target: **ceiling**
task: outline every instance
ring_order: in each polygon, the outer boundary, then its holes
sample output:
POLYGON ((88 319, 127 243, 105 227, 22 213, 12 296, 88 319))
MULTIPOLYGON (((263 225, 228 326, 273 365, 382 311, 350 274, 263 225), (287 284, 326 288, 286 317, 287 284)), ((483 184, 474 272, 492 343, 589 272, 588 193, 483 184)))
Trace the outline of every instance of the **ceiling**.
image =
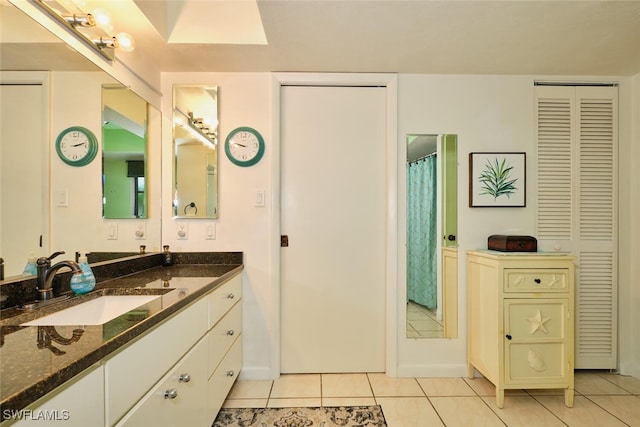
MULTIPOLYGON (((132 68, 168 72, 210 71, 233 72, 297 71, 308 72, 386 72, 440 74, 475 74, 628 76, 640 73, 640 1, 531 1, 509 0, 498 1, 302 0, 121 0, 101 3, 109 6, 122 5, 113 20, 136 39, 136 50, 132 53, 118 53, 118 58, 132 68)), ((29 58, 39 57, 30 51, 29 58)))

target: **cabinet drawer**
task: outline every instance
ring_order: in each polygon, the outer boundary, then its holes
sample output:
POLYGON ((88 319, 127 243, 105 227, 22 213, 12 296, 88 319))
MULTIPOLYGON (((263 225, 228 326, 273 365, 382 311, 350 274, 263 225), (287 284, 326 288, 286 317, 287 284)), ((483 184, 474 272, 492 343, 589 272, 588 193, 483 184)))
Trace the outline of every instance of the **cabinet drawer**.
POLYGON ((225 355, 236 339, 242 333, 242 307, 241 303, 237 303, 216 325, 208 334, 209 358, 209 367, 208 374, 210 376, 220 363, 225 355))
POLYGON ((526 339, 529 340, 561 340, 565 338, 567 333, 568 309, 568 299, 513 299, 511 300, 504 300, 504 315, 505 333, 511 336, 514 341, 526 339))
POLYGON ((538 344, 524 343, 507 343, 505 349, 506 353, 505 360, 505 384, 514 385, 520 383, 525 384, 529 387, 545 388, 564 387, 568 386, 569 378, 567 372, 566 343, 542 343, 538 344))
POLYGON ((177 314, 106 361, 105 365, 107 416, 107 423, 111 425, 118 420, 147 393, 160 378, 168 372, 175 363, 206 333, 207 319, 207 301, 203 298, 177 314))
POLYGON ((118 423, 116 427, 161 426, 176 426, 180 425, 193 426, 207 426, 207 408, 206 393, 208 386, 206 368, 207 348, 205 340, 201 340, 167 375, 163 377, 151 391, 118 423))
POLYGON ((242 364, 242 339, 239 337, 209 380, 208 385, 209 413, 209 418, 212 423, 216 416, 240 372, 242 364))
POLYGON ((568 292, 569 286, 569 271, 566 269, 504 269, 504 292, 568 292))
POLYGON ((242 296, 242 282, 241 275, 237 275, 219 288, 213 291, 208 297, 209 303, 209 329, 215 325, 224 315, 242 296))

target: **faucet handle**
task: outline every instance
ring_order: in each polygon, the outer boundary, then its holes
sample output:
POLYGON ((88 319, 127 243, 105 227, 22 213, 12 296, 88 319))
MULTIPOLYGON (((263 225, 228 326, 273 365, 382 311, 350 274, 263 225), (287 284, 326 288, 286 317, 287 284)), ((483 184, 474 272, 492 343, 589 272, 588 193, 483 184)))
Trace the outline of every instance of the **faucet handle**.
POLYGON ((57 251, 52 254, 47 258, 46 259, 50 261, 57 256, 66 253, 63 251, 57 251))

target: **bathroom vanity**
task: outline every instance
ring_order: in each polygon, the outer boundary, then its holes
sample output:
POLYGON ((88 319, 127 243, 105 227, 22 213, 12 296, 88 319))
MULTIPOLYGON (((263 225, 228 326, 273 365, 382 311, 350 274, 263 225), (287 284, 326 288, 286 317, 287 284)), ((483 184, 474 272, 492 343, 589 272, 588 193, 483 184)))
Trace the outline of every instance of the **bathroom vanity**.
POLYGON ((62 320, 55 325, 23 326, 27 322, 43 319, 45 314, 9 309, 4 310, 0 325, 2 344, 0 348, 0 392, 3 425, 42 425, 42 419, 61 420, 65 426, 211 425, 224 400, 240 371, 242 362, 242 257, 240 253, 230 264, 179 264, 169 267, 159 266, 132 274, 98 283, 94 292, 80 297, 75 296, 53 308, 46 308, 59 315, 67 306, 84 304, 106 296, 150 295, 150 300, 102 324, 85 325, 67 324, 62 320))

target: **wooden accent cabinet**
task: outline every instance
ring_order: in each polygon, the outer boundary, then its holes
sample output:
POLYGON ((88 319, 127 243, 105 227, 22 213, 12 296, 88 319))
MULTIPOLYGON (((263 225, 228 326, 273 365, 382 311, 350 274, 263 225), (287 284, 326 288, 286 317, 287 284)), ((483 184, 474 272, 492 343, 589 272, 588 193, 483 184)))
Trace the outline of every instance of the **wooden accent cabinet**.
POLYGON ((467 251, 468 311, 468 377, 473 378, 475 368, 496 386, 496 404, 500 409, 504 406, 504 389, 564 389, 566 406, 572 407, 574 394, 574 257, 566 254, 548 253, 511 253, 483 250, 467 251))

